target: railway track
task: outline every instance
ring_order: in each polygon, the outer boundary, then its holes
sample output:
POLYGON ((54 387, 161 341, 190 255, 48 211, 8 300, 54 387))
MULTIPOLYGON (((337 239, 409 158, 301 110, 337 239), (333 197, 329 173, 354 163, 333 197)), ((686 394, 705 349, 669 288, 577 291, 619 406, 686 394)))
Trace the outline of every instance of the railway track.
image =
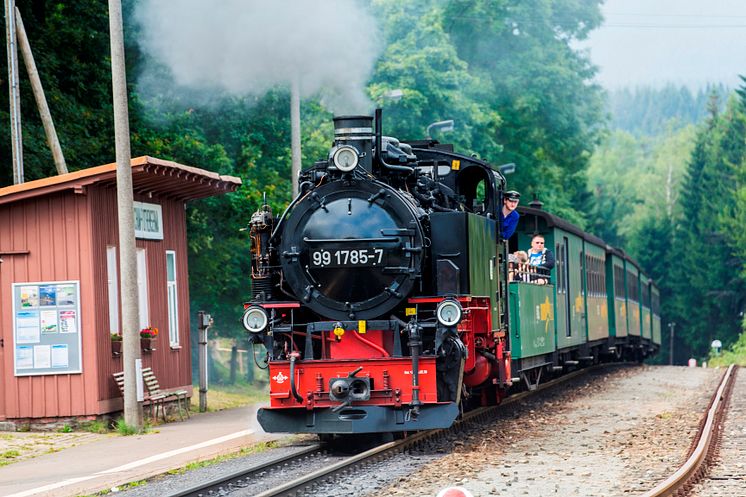
POLYGON ((256 485, 256 481, 260 478, 265 482, 273 472, 285 471, 288 466, 314 466, 318 462, 324 465, 327 461, 322 460, 327 455, 320 444, 312 444, 298 451, 278 457, 255 466, 232 473, 171 494, 169 497, 198 497, 212 495, 224 495, 240 491, 248 490, 256 485))
POLYGON ((706 416, 692 445, 688 459, 675 473, 646 493, 641 497, 681 497, 691 495, 697 485, 696 496, 729 496, 744 495, 746 491, 746 470, 744 466, 746 431, 743 427, 746 420, 746 378, 742 378, 738 385, 737 408, 732 411, 735 415, 730 417, 731 426, 726 427, 725 417, 732 397, 738 369, 732 364, 726 371, 718 388, 712 399, 706 416), (724 459, 724 464, 716 464, 719 452, 724 445, 727 449, 728 458, 724 459), (723 434, 729 437, 723 444, 723 434), (735 437, 730 438, 730 433, 736 433, 735 437))
POLYGON ((475 409, 467 413, 449 429, 429 431, 410 435, 406 439, 385 443, 361 453, 346 457, 337 456, 324 452, 321 446, 310 447, 302 454, 294 454, 263 463, 260 467, 253 467, 170 495, 169 497, 204 497, 218 495, 251 495, 255 497, 278 497, 303 495, 307 490, 351 472, 358 468, 385 460, 423 444, 465 429, 475 424, 483 423, 494 418, 499 410, 506 405, 514 404, 529 396, 552 388, 607 365, 600 365, 573 372, 543 384, 534 390, 519 393, 504 399, 500 405, 475 409), (275 472, 283 472, 284 476, 282 484, 272 484, 271 481, 278 481, 275 472), (295 472, 290 473, 290 467, 295 472))
POLYGON ((697 497, 728 497, 746 494, 746 375, 743 370, 738 370, 735 374, 734 384, 720 435, 719 444, 714 455, 714 461, 704 477, 692 490, 690 495, 697 497))

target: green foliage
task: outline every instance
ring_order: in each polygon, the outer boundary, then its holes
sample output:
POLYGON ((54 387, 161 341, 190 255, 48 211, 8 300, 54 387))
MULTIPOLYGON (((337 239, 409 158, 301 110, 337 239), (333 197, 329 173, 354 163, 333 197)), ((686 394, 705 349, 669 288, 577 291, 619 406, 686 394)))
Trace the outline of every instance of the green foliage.
POLYGON ((104 434, 109 433, 109 423, 104 420, 94 420, 81 423, 79 427, 81 431, 91 432, 89 433, 104 434))
POLYGON ((698 134, 695 148, 690 161, 681 199, 682 216, 676 232, 672 256, 676 262, 672 267, 670 284, 673 297, 671 318, 679 324, 680 334, 688 350, 697 355, 705 353, 713 339, 718 338, 726 345, 735 341, 741 328, 741 321, 746 304, 746 282, 742 252, 743 226, 732 226, 731 216, 740 206, 738 195, 742 185, 746 155, 746 115, 740 102, 731 97, 723 114, 713 112, 698 134))
POLYGON ((128 425, 123 418, 119 418, 116 423, 116 430, 120 435, 125 436, 129 436, 141 433, 137 428, 138 427, 128 425))
POLYGON ((735 364, 746 368, 746 320, 744 320, 741 333, 737 341, 718 355, 711 351, 708 360, 708 365, 711 367, 722 366, 727 366, 731 364, 735 364))
POLYGON ((445 3, 445 17, 448 21, 448 30, 460 55, 467 63, 470 71, 489 82, 488 105, 501 116, 503 123, 494 139, 503 148, 490 156, 497 164, 514 162, 517 166, 516 176, 510 178, 511 186, 527 194, 537 194, 549 210, 581 226, 585 224, 584 205, 588 198, 584 171, 598 137, 602 115, 602 90, 591 81, 596 71, 586 53, 573 48, 573 43, 586 37, 601 21, 599 1, 579 2, 572 0, 450 0, 445 3))
POLYGON ((70 433, 74 431, 73 429, 70 425, 66 424, 64 426, 60 427, 57 431, 61 433, 70 433))
POLYGON ((372 98, 384 108, 384 133, 404 139, 424 139, 429 123, 453 118, 455 128, 452 135, 439 135, 432 138, 454 143, 459 150, 476 153, 487 159, 493 159, 500 148, 494 138, 500 119, 498 113, 489 107, 487 82, 469 71, 467 63, 460 58, 444 26, 447 18, 439 7, 423 1, 402 2, 391 0, 379 0, 374 3, 384 20, 384 33, 387 45, 378 64, 369 89, 372 98), (400 89, 404 93, 400 101, 393 103, 385 100, 385 94, 392 89, 400 89))
MULTIPOLYGON (((693 146, 696 130, 693 124, 680 128, 675 120, 665 126, 665 131, 655 136, 636 137, 626 131, 618 130, 611 131, 594 153, 587 172, 588 184, 593 196, 590 219, 589 230, 613 245, 630 250, 629 244, 639 236, 639 227, 650 219, 672 223, 677 210, 676 206, 685 172, 685 165, 693 146)), ((640 252, 631 251, 636 257, 640 252)))
MULTIPOLYGON (((111 73, 109 59, 108 7, 103 2, 18 2, 21 13, 46 96, 68 167, 72 171, 113 161, 114 156, 111 87, 111 73)), ((23 61, 19 53, 19 64, 24 157, 24 174, 27 181, 49 176, 56 173, 23 61)), ((9 95, 7 89, 0 93, 0 156, 8 159, 0 170, 0 185, 12 184, 9 104, 9 95)), ((0 73, 7 80, 7 58, 0 59, 0 73)))
POLYGON ((733 97, 725 106, 719 101, 720 87, 711 90, 708 97, 701 91, 695 98, 687 91, 670 86, 660 90, 644 89, 617 92, 615 122, 622 122, 630 131, 614 130, 596 151, 588 171, 589 185, 594 195, 592 214, 592 230, 607 240, 628 250, 660 287, 665 341, 669 322, 676 322, 677 362, 706 353, 715 337, 727 344, 736 340, 745 304, 746 284, 744 262, 746 203, 741 198, 746 172, 744 165, 746 127, 743 104, 733 97), (686 123, 704 114, 708 115, 698 127, 686 123))
POLYGON ((677 87, 669 83, 662 88, 644 87, 618 89, 609 93, 609 110, 612 116, 612 124, 613 128, 626 131, 640 137, 657 135, 674 123, 677 127, 695 124, 703 121, 706 116, 709 101, 713 93, 723 101, 727 94, 727 90, 723 85, 709 86, 693 92, 685 86, 677 87))
POLYGON ((0 457, 4 459, 13 459, 20 456, 20 452, 16 450, 7 450, 0 454, 0 457))

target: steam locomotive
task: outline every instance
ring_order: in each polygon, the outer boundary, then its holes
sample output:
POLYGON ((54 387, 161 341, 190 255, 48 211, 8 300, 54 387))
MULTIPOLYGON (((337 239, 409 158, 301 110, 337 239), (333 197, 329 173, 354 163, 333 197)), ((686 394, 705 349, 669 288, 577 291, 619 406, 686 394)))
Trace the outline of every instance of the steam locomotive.
POLYGON ((242 322, 253 343, 266 347, 270 382, 270 405, 257 413, 264 431, 329 434, 390 433, 449 427, 465 407, 498 403, 516 383, 533 389, 544 374, 555 374, 588 362, 625 356, 640 359, 656 351, 660 343, 660 319, 654 306, 657 288, 627 255, 534 205, 524 209, 511 246, 502 236, 499 217, 506 180, 497 167, 432 140, 404 142, 383 135, 380 110, 374 116, 334 117, 335 140, 327 158, 300 172, 299 194, 278 218, 265 203, 250 219, 252 299, 244 304, 242 322), (557 265, 546 285, 508 279, 514 269, 507 259, 508 251, 525 245, 531 233, 543 233, 550 247, 557 247, 557 265))

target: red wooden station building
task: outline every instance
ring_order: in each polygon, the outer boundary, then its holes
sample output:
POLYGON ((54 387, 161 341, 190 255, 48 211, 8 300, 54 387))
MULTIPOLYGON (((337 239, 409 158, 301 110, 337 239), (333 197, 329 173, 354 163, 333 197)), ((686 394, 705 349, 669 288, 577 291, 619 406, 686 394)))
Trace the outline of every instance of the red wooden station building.
MULTIPOLYGON (((123 401, 111 374, 122 370, 122 358, 113 352, 111 335, 121 332, 117 204, 116 199, 116 164, 108 164, 0 189, 0 379, 0 423, 11 429, 21 424, 47 422, 69 417, 90 417, 121 410, 123 401)), ((241 184, 240 179, 146 156, 132 159, 139 302, 141 328, 152 326, 160 330, 152 351, 142 352, 143 367, 152 367, 163 388, 192 388, 185 202, 233 191, 241 184)))

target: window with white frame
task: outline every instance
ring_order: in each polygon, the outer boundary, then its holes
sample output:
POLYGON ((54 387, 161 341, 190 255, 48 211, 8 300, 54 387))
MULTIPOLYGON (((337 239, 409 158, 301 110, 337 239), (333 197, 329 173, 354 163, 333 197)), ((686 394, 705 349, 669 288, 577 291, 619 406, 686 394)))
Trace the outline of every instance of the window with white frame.
POLYGON ((149 321, 148 289, 147 286, 148 281, 147 274, 147 253, 145 249, 141 248, 137 248, 136 254, 137 264, 137 280, 138 294, 139 316, 139 325, 141 330, 151 325, 149 321))
POLYGON ((170 346, 179 346, 179 333, 178 310, 177 288, 176 267, 176 252, 170 250, 166 252, 167 291, 168 315, 169 334, 170 346))
POLYGON ((119 317, 117 263, 117 248, 114 246, 107 246, 106 252, 108 292, 109 326, 110 333, 115 334, 119 334, 119 317))

